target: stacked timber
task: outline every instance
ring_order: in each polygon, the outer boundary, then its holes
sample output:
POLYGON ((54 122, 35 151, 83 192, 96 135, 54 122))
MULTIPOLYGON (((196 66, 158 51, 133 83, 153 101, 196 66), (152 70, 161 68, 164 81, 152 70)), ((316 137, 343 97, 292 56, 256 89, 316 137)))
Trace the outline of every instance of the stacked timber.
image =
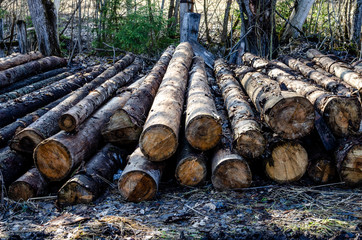
POLYGON ((0 62, 0 71, 2 71, 19 65, 32 61, 39 59, 43 57, 41 53, 39 52, 31 52, 27 54, 20 54, 16 56, 5 60, 0 62))

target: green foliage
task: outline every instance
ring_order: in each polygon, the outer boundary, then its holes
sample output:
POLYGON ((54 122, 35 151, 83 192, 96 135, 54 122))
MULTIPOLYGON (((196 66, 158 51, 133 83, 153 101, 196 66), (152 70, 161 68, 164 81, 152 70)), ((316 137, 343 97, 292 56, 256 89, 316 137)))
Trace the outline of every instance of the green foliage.
POLYGON ((4 9, 0 8, 0 18, 4 18, 5 16, 9 14, 9 12, 4 9))
POLYGON ((154 5, 150 5, 138 6, 136 11, 133 9, 123 16, 119 14, 121 6, 121 0, 112 0, 107 2, 101 10, 102 11, 101 26, 101 30, 98 34, 98 39, 95 44, 98 46, 102 46, 103 42, 123 50, 131 51, 137 53, 154 53, 161 49, 163 49, 175 41, 175 40, 169 37, 174 35, 167 27, 168 22, 163 17, 163 16, 154 5))

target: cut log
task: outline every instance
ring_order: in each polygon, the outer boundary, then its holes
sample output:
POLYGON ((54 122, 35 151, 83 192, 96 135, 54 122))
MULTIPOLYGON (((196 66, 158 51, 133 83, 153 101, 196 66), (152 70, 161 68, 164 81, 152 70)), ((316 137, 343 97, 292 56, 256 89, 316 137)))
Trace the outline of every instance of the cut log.
POLYGON ((244 157, 249 158, 256 158, 262 155, 266 146, 266 142, 261 130, 261 127, 248 101, 248 97, 243 91, 239 83, 234 77, 232 72, 223 59, 218 59, 215 63, 214 69, 219 88, 221 89, 226 108, 231 122, 231 126, 233 133, 233 138, 234 146, 238 153, 244 157))
POLYGON ((70 72, 65 72, 58 75, 35 83, 18 89, 11 92, 10 92, 0 95, 0 102, 5 102, 22 96, 49 85, 53 83, 61 80, 72 75, 72 73, 70 72))
POLYGON ((83 99, 71 108, 66 112, 61 115, 59 122, 59 127, 67 132, 76 131, 83 122, 100 106, 115 93, 117 89, 125 85, 133 80, 133 79, 140 70, 142 66, 142 61, 137 57, 134 62, 124 70, 103 83, 93 91, 91 92, 83 99))
POLYGON ((266 162, 265 167, 265 171, 268 177, 275 181, 279 183, 287 183, 296 181, 300 179, 305 173, 307 169, 308 165, 308 156, 307 152, 304 147, 300 144, 296 142, 289 142, 281 140, 274 140, 270 148, 271 154, 270 158, 266 162))
POLYGON ((15 57, 11 58, 8 59, 0 62, 0 71, 2 71, 19 65, 32 61, 42 58, 44 56, 39 52, 31 52, 27 54, 20 54, 15 57))
MULTIPOLYGON (((5 187, 7 187, 18 178, 24 174, 30 168, 33 163, 31 157, 24 156, 19 154, 14 151, 13 151, 8 147, 4 147, 6 148, 0 149, 0 171, 3 179, 1 184, 1 182, 0 181, 0 186, 5 185, 5 187)), ((0 192, 1 191, 1 187, 0 188, 0 192)))
POLYGON ((108 79, 114 76, 119 71, 123 70, 127 66, 134 60, 134 56, 132 54, 128 54, 119 61, 102 73, 103 69, 95 68, 93 72, 86 74, 87 77, 93 80, 85 85, 74 92, 67 98, 50 111, 40 118, 35 122, 16 135, 16 139, 15 143, 10 146, 17 151, 28 152, 32 153, 34 149, 40 142, 49 137, 55 134, 60 130, 58 122, 61 114, 68 110, 86 96, 87 96, 89 92, 93 90, 108 79))
POLYGON ((214 148, 220 141, 222 132, 221 120, 217 113, 217 110, 213 99, 211 95, 210 88, 208 84, 204 61, 201 57, 194 57, 190 74, 190 78, 188 88, 186 110, 185 132, 185 136, 188 142, 193 148, 204 151, 214 148))
POLYGON ((269 66, 269 62, 265 59, 259 57, 253 54, 249 53, 245 53, 242 57, 242 58, 244 62, 245 63, 251 66, 256 69, 264 69, 268 67, 269 66))
POLYGON ((26 127, 38 119, 47 112, 58 104, 65 99, 68 95, 66 95, 66 96, 51 103, 31 113, 30 113, 23 117, 18 119, 14 122, 0 129, 0 147, 6 145, 10 139, 11 139, 15 136, 14 135, 18 133, 26 127))
POLYGON ((177 163, 175 171, 175 177, 177 181, 180 185, 194 187, 203 184, 206 178, 207 174, 207 164, 206 166, 207 159, 204 153, 198 151, 193 149, 185 139, 184 139, 179 147, 180 151, 177 157, 177 163))
MULTIPOLYGON (((339 97, 307 82, 296 79, 294 76, 279 68, 273 68, 268 71, 268 75, 291 90, 292 90, 304 96, 314 105, 316 109, 323 117, 326 123, 335 135, 340 136, 346 136, 358 132, 361 120, 361 106, 357 98, 345 98, 339 97)), ((281 66, 281 63, 277 63, 278 66, 281 66)), ((288 68, 285 64, 284 69, 288 68)))
POLYGON ((126 201, 137 202, 145 201, 154 198, 158 190, 159 183, 162 173, 164 167, 164 163, 152 162, 147 160, 147 159, 138 147, 129 157, 128 162, 118 182, 118 188, 122 196, 126 201))
POLYGON ((151 161, 162 161, 172 156, 176 151, 178 144, 178 136, 182 111, 183 111, 184 97, 187 83, 189 67, 190 67, 193 55, 192 47, 189 43, 185 42, 178 45, 168 67, 152 106, 139 141, 140 148, 143 154, 151 161))
POLYGON ((349 66, 344 63, 335 60, 326 55, 322 54, 322 53, 315 49, 309 49, 307 52, 308 59, 309 58, 313 59, 313 61, 321 65, 327 71, 332 73, 341 79, 360 91, 362 88, 362 76, 359 74, 353 71, 349 66))
POLYGON ((120 144, 126 144, 138 142, 145 121, 165 72, 175 50, 174 46, 170 46, 165 51, 159 60, 148 75, 147 75, 142 84, 134 93, 124 106, 123 108, 115 112, 115 114, 111 117, 109 121, 102 130, 102 134, 105 141, 120 144))
POLYGON ((357 187, 362 185, 362 141, 361 136, 357 138, 349 138, 342 142, 338 148, 335 153, 337 168, 338 173, 342 181, 344 181, 346 185, 353 186, 357 187))
POLYGON ((261 114, 262 118, 271 129, 277 134, 283 138, 288 139, 296 139, 304 136, 310 133, 313 128, 315 115, 313 105, 305 97, 293 92, 282 91, 278 83, 278 82, 272 80, 264 74, 257 72, 250 72, 245 74, 239 74, 244 71, 240 67, 235 71, 242 85, 259 113, 261 114))
POLYGON ((0 72, 0 87, 3 87, 11 84, 14 82, 19 81, 23 79, 28 76, 34 75, 38 73, 44 72, 53 69, 66 66, 67 61, 63 58, 58 57, 54 56, 50 56, 52 57, 47 57, 37 60, 32 61, 21 65, 10 68, 0 72))
POLYGON ((80 163, 90 157, 97 149, 101 141, 101 128, 109 119, 114 112, 123 106, 130 96, 132 91, 139 86, 140 82, 136 81, 120 95, 113 98, 98 110, 80 126, 79 131, 75 134, 70 134, 64 131, 61 131, 55 135, 41 142, 34 150, 34 158, 35 164, 41 173, 50 180, 55 181, 59 181, 65 178, 74 171, 76 167, 80 165, 80 163))
POLYGON ((40 173, 36 168, 32 168, 9 186, 9 191, 8 193, 10 198, 16 201, 26 201, 30 198, 41 196, 45 195, 47 192, 47 188, 48 182, 44 179, 40 173))
POLYGON ((74 90, 78 88, 93 79, 88 77, 87 78, 87 74, 77 73, 43 88, 30 93, 23 96, 7 102, 3 104, 0 110, 0 128, 10 123, 16 119, 16 118, 21 117, 51 102, 64 96, 74 90))
POLYGON ((252 174, 248 164, 244 158, 237 154, 236 154, 232 144, 233 140, 232 133, 230 128, 230 124, 227 117, 227 113, 224 107, 223 102, 220 91, 214 78, 211 69, 208 73, 208 80, 211 87, 213 96, 215 100, 218 113, 222 120, 222 136, 221 140, 219 144, 215 149, 213 153, 212 162, 212 173, 211 180, 214 187, 218 190, 230 190, 244 188, 250 186, 252 179, 252 174))
POLYGON ((89 203, 97 199, 106 189, 108 182, 112 182, 114 175, 120 167, 123 161, 122 159, 123 151, 120 149, 110 144, 108 144, 100 150, 97 154, 90 159, 81 171, 70 179, 62 186, 57 195, 57 203, 62 206, 84 203, 89 203))
POLYGON ((336 176, 336 167, 335 162, 328 157, 321 157, 318 159, 314 159, 310 164, 307 171, 308 172, 308 176, 316 183, 321 184, 325 184, 330 182, 334 180, 336 176))
POLYGON ((69 69, 67 68, 59 68, 57 69, 51 70, 23 80, 12 84, 11 85, 0 89, 0 94, 2 94, 7 93, 26 86, 30 85, 42 80, 55 76, 64 72, 69 71, 69 69))

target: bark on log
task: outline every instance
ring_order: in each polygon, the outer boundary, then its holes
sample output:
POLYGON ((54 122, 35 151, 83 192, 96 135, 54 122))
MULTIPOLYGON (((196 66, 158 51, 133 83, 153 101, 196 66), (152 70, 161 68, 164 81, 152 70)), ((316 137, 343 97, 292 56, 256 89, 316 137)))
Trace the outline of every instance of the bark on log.
POLYGON ((60 102, 49 111, 42 116, 33 123, 21 131, 16 134, 10 145, 12 149, 13 149, 19 152, 29 153, 33 153, 33 151, 38 144, 45 139, 59 132, 60 128, 59 129, 58 121, 62 113, 67 110, 77 102, 81 100, 82 98, 88 94, 90 87, 94 86, 95 80, 94 78, 98 76, 104 69, 101 67, 95 67, 92 72, 85 74, 81 77, 89 79, 86 81, 94 80, 84 85, 84 86, 69 94, 60 102))
POLYGON ((332 73, 341 79, 360 91, 361 91, 362 87, 362 76, 359 74, 355 72, 347 65, 341 62, 335 60, 323 54, 317 50, 315 49, 309 49, 307 52, 307 56, 312 59, 323 67, 327 71, 332 73))
POLYGON ((233 133, 233 138, 234 146, 238 153, 244 157, 249 158, 257 158, 264 152, 266 145, 266 141, 262 133, 260 125, 248 101, 248 97, 243 91, 240 85, 233 75, 232 72, 223 59, 218 59, 215 63, 214 69, 219 88, 221 89, 226 108, 231 122, 231 126, 233 133))
POLYGON ((207 159, 204 153, 198 151, 193 149, 184 138, 179 147, 180 151, 177 157, 177 163, 175 171, 175 177, 177 181, 180 185, 194 187, 203 184, 206 178, 207 174, 207 164, 206 166, 207 159))
POLYGON ((114 65, 103 72, 104 69, 100 68, 95 68, 93 72, 85 75, 88 78, 95 79, 85 85, 74 92, 67 98, 50 111, 43 116, 35 122, 16 135, 16 144, 12 144, 12 148, 18 151, 24 152, 28 152, 32 153, 34 149, 40 142, 49 137, 55 134, 60 130, 58 122, 61 114, 68 110, 86 96, 87 96, 89 92, 93 90, 108 79, 112 77, 119 71, 123 70, 127 66, 134 60, 134 56, 132 54, 128 54, 119 61, 114 64, 114 65))
POLYGON ((165 72, 174 52, 175 48, 174 46, 170 46, 165 51, 151 71, 145 78, 141 85, 132 95, 123 108, 115 112, 115 114, 111 117, 109 121, 102 130, 102 134, 105 141, 120 144, 126 144, 138 142, 145 121, 165 72))
POLYGON ((0 110, 0 128, 10 123, 16 119, 16 118, 21 117, 41 107, 46 105, 48 103, 60 98, 83 85, 93 79, 81 73, 77 73, 66 78, 58 82, 52 84, 41 89, 25 95, 19 98, 15 99, 3 104, 0 110))
POLYGON ((10 198, 16 201, 26 201, 30 198, 41 196, 45 195, 47 192, 47 188, 48 182, 44 179, 40 173, 36 168, 32 168, 23 175, 9 186, 9 191, 8 193, 10 198))
POLYGON ((32 61, 21 65, 10 68, 0 72, 0 87, 3 87, 11 84, 17 81, 19 81, 30 75, 34 75, 38 73, 44 72, 53 69, 65 66, 67 62, 64 58, 60 58, 55 56, 50 56, 52 57, 47 57, 37 60, 32 61))
POLYGON ((70 72, 65 72, 58 75, 35 83, 18 89, 11 92, 10 92, 0 95, 0 102, 5 102, 22 96, 49 85, 53 83, 61 80, 72 75, 72 73, 70 72))
MULTIPOLYGON (((3 183, 4 184, 6 188, 8 186, 14 181, 22 175, 30 168, 33 163, 31 157, 24 156, 19 154, 14 151, 13 151, 8 147, 4 147, 6 148, 0 149, 0 172, 3 178, 2 183, 0 181, 0 185, 1 187, 3 183)), ((0 190, 1 192, 1 188, 0 186, 0 190)))
POLYGON ((11 139, 15 136, 14 135, 18 133, 26 127, 38 119, 47 112, 58 104, 65 99, 68 95, 51 103, 31 113, 30 113, 23 117, 18 119, 14 122, 0 129, 0 147, 6 145, 10 139, 11 139))
POLYGON ((75 134, 70 134, 64 131, 61 131, 55 135, 41 142, 34 150, 34 156, 35 164, 41 173, 49 179, 55 181, 61 180, 68 176, 80 163, 88 158, 96 151, 101 140, 101 128, 109 119, 116 110, 122 107, 129 98, 131 94, 131 92, 139 86, 140 82, 138 81, 129 86, 122 94, 113 98, 98 110, 80 126, 79 131, 75 134))
POLYGON ((140 148, 143 154, 151 161, 162 161, 172 156, 176 151, 178 144, 178 136, 182 111, 183 111, 184 95, 187 83, 189 67, 190 67, 193 55, 192 47, 189 43, 185 42, 178 45, 168 67, 152 106, 139 141, 140 148))
POLYGON ((310 133, 313 128, 314 122, 314 109, 312 104, 304 97, 293 92, 282 91, 278 83, 278 82, 272 80, 264 74, 257 72, 250 72, 245 74, 239 74, 244 71, 240 67, 236 72, 236 73, 242 85, 254 104, 257 110, 261 115, 263 119, 274 132, 283 138, 290 139, 294 139, 302 137, 310 133))
POLYGON ((113 176, 120 167, 123 161, 122 159, 123 151, 120 149, 110 144, 108 144, 100 150, 97 154, 90 159, 81 171, 69 180, 62 186, 57 195, 57 203, 62 206, 84 203, 89 203, 97 199, 105 190, 107 186, 107 181, 112 182, 113 176))
POLYGON ((218 116, 216 107, 210 91, 210 87, 208 83, 207 78, 204 61, 201 57, 194 57, 192 67, 190 73, 189 72, 190 78, 188 88, 186 110, 185 132, 185 136, 188 142, 193 148, 204 151, 214 148, 220 141, 222 132, 221 121, 220 117, 218 116))
POLYGON ((126 201, 137 202, 145 201, 154 198, 158 190, 159 183, 162 173, 164 163, 152 162, 147 160, 147 159, 138 147, 130 156, 127 164, 118 182, 118 188, 122 196, 126 201))
MULTIPOLYGON (((294 76, 279 68, 273 68, 268 71, 268 75, 277 80, 280 84, 284 84, 287 88, 296 92, 304 96, 314 105, 316 110, 321 114, 329 127, 336 136, 346 136, 358 132, 361 120, 361 106, 357 98, 344 98, 336 96, 314 85, 307 82, 296 79, 294 76)), ((277 63, 275 64, 280 66, 283 64, 277 63)), ((284 70, 289 67, 284 66, 284 70)))
POLYGON ((218 190, 227 190, 238 189, 250 186, 252 179, 252 175, 248 163, 240 155, 236 154, 232 144, 233 140, 232 133, 230 128, 230 124, 227 117, 227 113, 224 106, 220 91, 214 78, 211 70, 207 72, 208 76, 208 80, 211 87, 212 93, 214 97, 218 113, 222 120, 222 136, 221 140, 219 144, 216 148, 213 154, 212 161, 212 173, 211 180, 214 187, 218 190))
POLYGON ((18 89, 32 84, 45 79, 52 77, 65 72, 69 70, 68 68, 59 68, 57 69, 51 70, 23 80, 12 84, 11 85, 0 89, 0 94, 4 94, 18 89))
POLYGON ((76 131, 83 122, 100 106, 115 93, 117 89, 129 83, 136 75, 140 70, 142 66, 142 61, 137 58, 133 63, 124 70, 103 83, 79 102, 71 108, 66 112, 61 115, 59 122, 59 127, 67 132, 76 131))
POLYGON ((243 61, 249 65, 256 69, 264 69, 268 67, 270 62, 265 59, 257 56, 251 53, 245 53, 242 57, 243 61))
POLYGON ((31 52, 27 54, 20 54, 15 57, 7 59, 8 60, 2 61, 0 63, 0 71, 4 71, 5 70, 22 64, 39 59, 43 57, 43 55, 39 52, 31 52))
POLYGON ((342 142, 338 148, 335 153, 337 168, 338 173, 342 181, 344 181, 346 185, 353 186, 357 187, 362 185, 362 141, 361 136, 357 138, 349 138, 342 142))
POLYGON ((307 152, 303 146, 297 142, 289 142, 275 139, 271 140, 270 149, 271 155, 265 163, 265 171, 268 177, 275 181, 279 183, 287 183, 296 181, 300 179, 305 173, 307 169, 308 165, 308 156, 307 152))

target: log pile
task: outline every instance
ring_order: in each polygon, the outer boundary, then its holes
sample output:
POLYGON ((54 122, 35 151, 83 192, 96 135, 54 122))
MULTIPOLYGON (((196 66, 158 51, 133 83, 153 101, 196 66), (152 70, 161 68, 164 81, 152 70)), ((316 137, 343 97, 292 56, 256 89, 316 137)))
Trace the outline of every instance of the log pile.
MULTIPOLYGON (((254 176, 262 174, 279 183, 295 182, 308 175, 314 182, 324 184, 338 179, 349 186, 361 186, 362 182, 361 106, 355 90, 361 90, 359 74, 346 64, 334 63, 326 56, 311 49, 308 54, 312 61, 285 56, 279 60, 270 61, 246 52, 243 57, 244 65, 233 67, 222 59, 215 60, 213 69, 207 68, 202 57, 195 56, 191 45, 187 42, 167 48, 149 73, 143 77, 138 74, 142 69, 142 61, 132 54, 128 54, 113 66, 107 69, 97 67, 75 73, 61 73, 53 83, 13 99, 6 99, 0 109, 0 143, 4 148, 0 150, 0 183, 8 189, 6 195, 15 200, 24 200, 46 194, 50 186, 64 184, 57 193, 57 204, 61 206, 91 202, 101 195, 108 186, 116 187, 123 199, 135 203, 156 198, 162 177, 171 172, 178 184, 193 187, 210 182, 216 190, 240 190, 252 185, 254 176), (117 180, 112 178, 119 168, 123 172, 117 180), (349 78, 341 73, 347 69, 349 78)), ((3 92, 1 96, 10 96, 9 92, 22 92, 23 86, 3 92)), ((21 82, 20 77, 9 82, 21 82)), ((3 89, 10 89, 11 85, 3 89)))

